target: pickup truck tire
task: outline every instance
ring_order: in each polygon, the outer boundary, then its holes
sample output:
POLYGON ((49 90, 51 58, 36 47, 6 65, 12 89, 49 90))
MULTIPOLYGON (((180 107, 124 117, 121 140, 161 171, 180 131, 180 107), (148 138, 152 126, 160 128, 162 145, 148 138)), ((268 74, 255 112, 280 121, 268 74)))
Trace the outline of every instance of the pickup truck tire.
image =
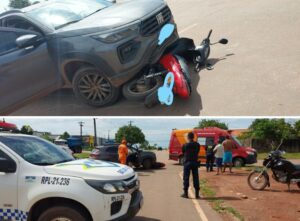
POLYGON ((242 158, 238 157, 236 158, 234 158, 233 161, 233 166, 236 167, 243 167, 245 164, 244 160, 242 158))
POLYGON ((142 164, 143 164, 143 168, 147 170, 152 168, 153 167, 152 162, 152 160, 150 159, 145 159, 142 164))
POLYGON ((79 69, 75 74, 72 82, 73 88, 74 93, 77 98, 83 102, 91 106, 98 107, 108 106, 113 104, 118 100, 120 92, 120 88, 114 87, 101 71, 96 68, 92 66, 86 66, 79 69))
POLYGON ((54 206, 56 207, 52 207, 43 212, 38 219, 38 221, 89 221, 81 212, 77 210, 67 206, 54 206))

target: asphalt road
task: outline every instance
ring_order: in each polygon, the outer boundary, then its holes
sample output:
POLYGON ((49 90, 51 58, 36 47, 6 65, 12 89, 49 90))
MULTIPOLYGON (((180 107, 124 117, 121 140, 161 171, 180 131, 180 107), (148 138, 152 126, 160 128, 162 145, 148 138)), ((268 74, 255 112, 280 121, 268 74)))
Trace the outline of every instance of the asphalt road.
POLYGON ((204 70, 192 74, 194 93, 188 101, 177 99, 172 107, 158 106, 148 110, 140 103, 131 102, 121 99, 116 105, 105 108, 91 108, 75 100, 71 90, 61 90, 28 105, 11 114, 15 115, 73 115, 118 116, 178 116, 189 115, 196 116, 200 115, 211 116, 240 116, 244 115, 257 116, 267 115, 271 116, 294 116, 300 114, 300 73, 299 69, 300 59, 300 1, 288 0, 266 0, 256 1, 246 0, 242 1, 222 0, 217 1, 191 0, 168 0, 178 26, 181 36, 190 37, 199 42, 205 37, 210 29, 214 30, 212 37, 213 41, 223 37, 228 38, 230 42, 227 46, 219 45, 212 48, 211 58, 210 62, 216 65, 213 71, 204 70))
POLYGON ((176 164, 176 161, 168 161, 168 151, 160 151, 156 152, 158 161, 166 163, 165 169, 153 170, 146 171, 142 170, 138 170, 139 177, 141 181, 141 189, 144 195, 144 205, 142 209, 132 221, 169 221, 167 220, 178 221, 186 220, 191 221, 206 221, 210 220, 219 221, 220 217, 210 208, 205 200, 198 200, 194 199, 194 192, 190 190, 191 199, 184 199, 179 196, 182 194, 182 180, 180 176, 182 171, 182 166, 176 164))

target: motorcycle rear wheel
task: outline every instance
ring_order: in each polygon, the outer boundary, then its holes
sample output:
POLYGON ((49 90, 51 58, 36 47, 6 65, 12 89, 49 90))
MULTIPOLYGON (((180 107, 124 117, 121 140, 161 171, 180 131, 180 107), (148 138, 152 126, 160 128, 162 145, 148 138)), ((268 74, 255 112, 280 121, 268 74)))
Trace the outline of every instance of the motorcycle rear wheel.
POLYGON ((264 190, 268 184, 268 180, 265 174, 262 174, 259 178, 259 175, 262 173, 257 171, 253 171, 249 174, 248 179, 248 185, 254 190, 264 190))

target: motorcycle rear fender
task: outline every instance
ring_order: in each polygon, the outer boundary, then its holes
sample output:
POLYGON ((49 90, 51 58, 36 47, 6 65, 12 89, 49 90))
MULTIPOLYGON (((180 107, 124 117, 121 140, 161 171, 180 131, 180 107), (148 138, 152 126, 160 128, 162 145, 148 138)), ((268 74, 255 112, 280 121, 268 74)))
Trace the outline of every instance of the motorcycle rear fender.
POLYGON ((173 92, 183 98, 187 98, 190 96, 191 92, 190 87, 184 74, 180 64, 176 57, 171 54, 166 54, 160 59, 160 63, 165 69, 174 74, 174 79, 175 83, 173 88, 173 92))

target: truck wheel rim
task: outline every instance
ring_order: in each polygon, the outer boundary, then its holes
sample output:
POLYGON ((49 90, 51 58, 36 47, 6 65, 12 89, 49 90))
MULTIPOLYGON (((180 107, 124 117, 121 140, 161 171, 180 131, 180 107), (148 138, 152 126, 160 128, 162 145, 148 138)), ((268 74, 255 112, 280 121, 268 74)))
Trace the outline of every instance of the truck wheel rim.
POLYGON ((50 221, 73 221, 71 219, 64 217, 57 217, 59 218, 55 218, 50 221))
POLYGON ((80 80, 78 86, 78 88, 81 94, 88 100, 90 100, 96 102, 103 102, 108 99, 111 95, 112 91, 111 85, 105 78, 101 76, 96 73, 91 73, 84 75, 80 80))

